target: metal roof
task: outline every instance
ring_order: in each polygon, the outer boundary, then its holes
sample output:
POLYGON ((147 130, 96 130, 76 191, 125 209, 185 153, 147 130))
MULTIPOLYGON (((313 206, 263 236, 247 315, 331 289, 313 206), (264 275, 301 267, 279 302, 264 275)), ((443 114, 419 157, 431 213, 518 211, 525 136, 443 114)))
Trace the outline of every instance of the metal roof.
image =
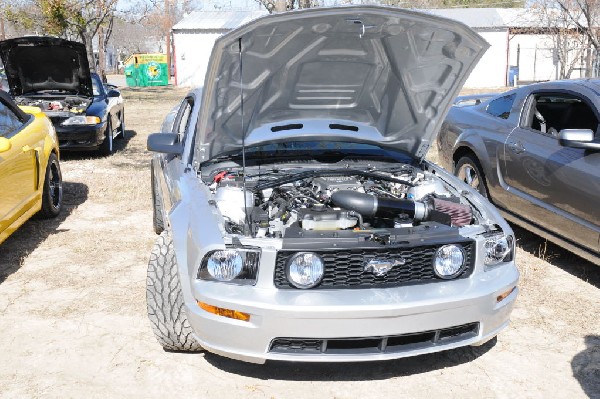
POLYGON ((267 10, 249 11, 231 11, 233 10, 223 11, 217 10, 211 11, 198 10, 193 12, 175 25, 172 31, 192 30, 196 31, 209 30, 232 30, 254 19, 268 14, 267 10))
MULTIPOLYGON (((537 14, 526 8, 448 8, 446 9, 423 9, 419 11, 459 21, 472 28, 479 29, 522 28, 542 28, 546 26, 537 14)), ((193 12, 175 25, 172 30, 177 31, 190 30, 194 31, 215 30, 228 31, 236 28, 254 19, 268 14, 267 10, 256 10, 252 11, 244 10, 199 10, 193 12)))
POLYGON ((459 21, 467 25, 472 28, 488 28, 543 27, 542 21, 529 10, 524 8, 452 8, 450 9, 426 9, 422 11, 459 21))

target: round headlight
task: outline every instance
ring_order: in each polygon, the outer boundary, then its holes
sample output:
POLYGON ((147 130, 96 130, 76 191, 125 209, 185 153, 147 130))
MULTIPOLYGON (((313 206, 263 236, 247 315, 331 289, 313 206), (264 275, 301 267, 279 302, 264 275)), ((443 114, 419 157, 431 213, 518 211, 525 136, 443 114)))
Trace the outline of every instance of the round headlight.
POLYGON ((513 241, 512 236, 506 236, 502 234, 491 237, 487 239, 484 245, 485 249, 485 256, 484 263, 487 265, 495 265, 504 261, 512 260, 510 256, 513 248, 513 241))
POLYGON ((450 279, 456 277, 463 269, 465 261, 465 254, 463 248, 457 245, 451 244, 449 245, 445 245, 439 248, 436 253, 434 259, 434 270, 437 276, 444 279, 450 279))
POLYGON ((321 282, 324 274, 324 264, 322 259, 317 254, 311 253, 297 253, 288 260, 287 267, 287 271, 288 279, 292 285, 298 288, 305 289, 314 287, 321 282))
POLYGON ((243 260, 240 254, 234 250, 220 250, 212 253, 207 262, 207 271, 214 279, 222 281, 230 281, 237 277, 241 272, 243 268, 243 260))

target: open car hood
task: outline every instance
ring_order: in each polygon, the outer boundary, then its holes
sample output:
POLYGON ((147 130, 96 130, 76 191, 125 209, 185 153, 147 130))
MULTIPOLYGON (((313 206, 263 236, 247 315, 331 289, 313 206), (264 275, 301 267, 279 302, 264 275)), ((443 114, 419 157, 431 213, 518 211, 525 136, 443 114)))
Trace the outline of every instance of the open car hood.
POLYGON ((18 96, 30 94, 43 90, 56 90, 93 97, 93 93, 90 70, 85 47, 82 43, 75 42, 57 38, 45 37, 22 37, 0 41, 0 56, 4 65, 10 90, 13 96, 18 96))
POLYGON ((255 20, 216 39, 205 78, 196 145, 196 159, 204 161, 223 153, 241 148, 243 140, 247 146, 271 142, 295 140, 328 140, 372 143, 408 152, 417 157, 423 157, 436 134, 448 110, 470 72, 489 45, 480 36, 462 23, 427 14, 387 7, 360 6, 310 9, 270 15, 255 20))

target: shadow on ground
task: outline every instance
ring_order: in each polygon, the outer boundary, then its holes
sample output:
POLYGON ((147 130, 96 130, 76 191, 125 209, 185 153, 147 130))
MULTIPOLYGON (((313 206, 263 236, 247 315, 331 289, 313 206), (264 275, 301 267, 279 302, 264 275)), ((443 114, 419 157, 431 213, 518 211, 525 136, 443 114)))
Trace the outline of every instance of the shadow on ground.
POLYGON ((52 234, 59 234, 65 230, 59 229, 60 224, 80 205, 85 202, 88 196, 88 187, 81 183, 63 182, 63 208, 58 216, 52 219, 43 219, 35 216, 23 225, 5 241, 0 246, 0 284, 5 281, 7 277, 16 272, 20 267, 24 259, 52 234))
POLYGON ((342 363, 309 363, 270 361, 263 365, 247 363, 230 359, 209 353, 205 353, 205 359, 212 365, 224 371, 248 377, 266 380, 315 381, 363 381, 380 380, 423 373, 455 366, 473 361, 486 353, 495 346, 497 339, 495 338, 478 347, 465 347, 447 351, 407 358, 386 361, 342 363))
POLYGON ((592 263, 545 239, 518 226, 511 224, 516 236, 518 246, 522 249, 545 261, 598 288, 600 288, 600 279, 599 266, 592 263))
POLYGON ((596 335, 590 335, 585 337, 586 349, 576 355, 571 362, 573 376, 577 379, 585 393, 591 398, 600 398, 600 336, 596 335))

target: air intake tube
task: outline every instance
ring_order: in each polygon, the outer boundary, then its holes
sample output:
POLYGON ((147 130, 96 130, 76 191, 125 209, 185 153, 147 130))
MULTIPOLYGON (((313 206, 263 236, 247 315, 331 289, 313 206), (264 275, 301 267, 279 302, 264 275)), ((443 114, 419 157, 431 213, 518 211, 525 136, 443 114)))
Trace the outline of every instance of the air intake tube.
POLYGON ((435 221, 452 226, 461 227, 471 223, 472 215, 472 209, 467 205, 436 198, 432 198, 424 202, 405 199, 399 199, 380 197, 368 194, 347 190, 340 190, 335 192, 331 196, 331 200, 333 204, 341 208, 358 212, 364 217, 378 217, 386 219, 395 219, 400 214, 406 214, 416 222, 425 221, 435 221))
POLYGON ((333 204, 347 210, 353 210, 361 214, 365 217, 371 217, 375 216, 383 218, 393 219, 400 214, 405 214, 417 221, 422 221, 427 219, 428 213, 428 206, 424 203, 412 200, 388 198, 383 198, 368 194, 347 190, 340 190, 335 192, 331 196, 331 200, 333 204))

